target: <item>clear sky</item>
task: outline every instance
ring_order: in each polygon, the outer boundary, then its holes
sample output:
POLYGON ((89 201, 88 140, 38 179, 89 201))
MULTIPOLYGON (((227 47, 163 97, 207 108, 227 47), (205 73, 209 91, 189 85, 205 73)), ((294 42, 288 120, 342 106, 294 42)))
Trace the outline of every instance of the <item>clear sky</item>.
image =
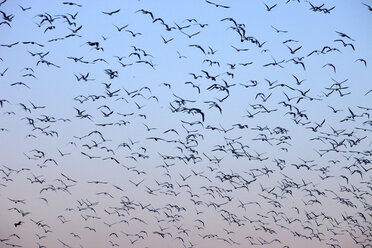
POLYGON ((372 239, 371 173, 372 91, 371 73, 372 15, 372 1, 307 1, 301 0, 255 1, 149 1, 81 1, 77 2, 9 0, 0 4, 0 247, 255 247, 371 247, 372 239))

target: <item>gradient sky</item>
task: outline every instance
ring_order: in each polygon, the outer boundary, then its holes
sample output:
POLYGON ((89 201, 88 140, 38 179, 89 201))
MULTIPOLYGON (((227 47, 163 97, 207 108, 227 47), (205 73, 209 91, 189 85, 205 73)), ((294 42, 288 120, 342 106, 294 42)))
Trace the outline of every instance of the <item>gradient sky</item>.
POLYGON ((346 1, 183 1, 81 1, 72 3, 60 1, 8 1, 0 4, 0 177, 0 247, 255 247, 371 247, 372 239, 371 173, 372 91, 371 73, 372 13, 368 7, 372 2, 346 1), (77 79, 88 74, 87 81, 77 79))

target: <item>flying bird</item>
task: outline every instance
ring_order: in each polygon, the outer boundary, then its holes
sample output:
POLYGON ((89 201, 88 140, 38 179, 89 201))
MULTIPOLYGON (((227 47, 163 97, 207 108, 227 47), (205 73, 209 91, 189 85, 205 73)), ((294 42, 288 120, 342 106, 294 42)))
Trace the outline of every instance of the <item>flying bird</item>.
POLYGON ((102 11, 102 13, 110 16, 119 12, 120 12, 120 9, 118 9, 110 12, 106 12, 102 11))

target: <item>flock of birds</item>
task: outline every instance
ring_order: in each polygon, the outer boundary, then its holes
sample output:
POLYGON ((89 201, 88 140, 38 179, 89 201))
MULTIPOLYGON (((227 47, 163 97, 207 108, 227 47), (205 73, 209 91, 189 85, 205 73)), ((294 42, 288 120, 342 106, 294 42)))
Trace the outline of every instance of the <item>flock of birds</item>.
MULTIPOLYGON (((191 247, 366 247, 372 247, 372 183, 371 176, 372 88, 369 79, 361 86, 354 80, 355 74, 366 75, 369 69, 367 55, 358 49, 358 40, 340 27, 331 27, 331 40, 314 49, 315 38, 308 43, 279 23, 268 25, 264 34, 253 34, 248 20, 233 16, 238 5, 225 1, 199 1, 200 6, 209 14, 195 19, 192 13, 181 13, 188 17, 175 20, 159 15, 160 9, 150 9, 142 2, 125 3, 124 7, 97 9, 93 3, 60 2, 53 12, 44 11, 38 4, 17 5, 10 0, 0 2, 0 29, 3 34, 0 39, 0 142, 1 146, 0 171, 0 247, 191 247), (16 31, 29 24, 31 30, 16 31), (94 32, 102 26, 104 33, 94 32), (89 17, 83 15, 90 8, 89 17)), ((332 18, 338 7, 309 1, 287 0, 272 4, 264 3, 257 11, 266 16, 295 7, 310 18, 332 18)), ((372 11, 371 5, 356 2, 361 11, 372 11)))

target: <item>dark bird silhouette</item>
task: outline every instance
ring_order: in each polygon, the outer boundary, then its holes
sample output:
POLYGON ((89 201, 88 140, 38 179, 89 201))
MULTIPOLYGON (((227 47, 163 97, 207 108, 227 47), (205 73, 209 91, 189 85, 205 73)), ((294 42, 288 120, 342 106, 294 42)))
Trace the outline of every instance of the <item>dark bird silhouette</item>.
POLYGON ((120 9, 117 9, 117 10, 110 12, 103 12, 102 10, 102 13, 110 16, 119 12, 120 12, 120 9))
POLYGON ((270 7, 265 3, 263 4, 266 6, 266 10, 269 11, 270 11, 278 5, 276 4, 275 4, 270 7))
POLYGON ((33 7, 26 7, 26 8, 20 5, 17 5, 23 10, 21 11, 26 11, 31 9, 33 7))
POLYGON ((182 31, 180 32, 182 33, 188 37, 188 38, 192 38, 192 37, 197 35, 200 34, 200 31, 197 32, 192 34, 191 35, 186 33, 182 31))
POLYGON ((335 31, 338 35, 344 38, 351 39, 349 40, 355 41, 355 40, 351 38, 346 34, 341 32, 335 31))
POLYGON ((23 221, 19 221, 13 224, 15 225, 13 226, 17 227, 24 223, 23 221))
POLYGON ((237 48, 231 45, 232 49, 233 48, 238 52, 245 51, 249 51, 249 49, 247 48, 237 48))
POLYGON ((142 35, 142 33, 138 33, 140 32, 136 33, 130 30, 125 30, 125 31, 130 33, 132 36, 133 37, 135 37, 139 35, 142 35))
POLYGON ((358 61, 363 63, 365 66, 366 67, 367 67, 367 63, 366 60, 360 58, 360 59, 355 60, 355 62, 359 62, 358 61))
POLYGON ((173 40, 175 38, 173 38, 166 40, 162 35, 161 37, 163 41, 165 45, 166 44, 173 40))
POLYGON ((337 42, 341 42, 342 43, 344 47, 350 46, 354 51, 355 49, 354 45, 350 43, 346 43, 341 39, 337 39, 333 41, 337 42))
POLYGON ((282 30, 280 30, 271 25, 271 29, 272 28, 278 33, 288 33, 288 31, 282 30))
POLYGON ((216 7, 227 8, 231 8, 228 6, 222 5, 211 2, 207 0, 204 0, 209 4, 214 5, 216 7))
POLYGON ((205 51, 200 45, 192 44, 193 45, 189 45, 189 47, 195 47, 199 49, 205 54, 206 54, 205 51))
POLYGON ((145 9, 140 9, 141 10, 137 10, 135 13, 141 12, 143 14, 147 14, 151 16, 152 20, 154 20, 154 17, 152 12, 144 10, 145 9))
POLYGON ((82 7, 82 5, 74 3, 75 2, 63 2, 64 5, 68 5, 73 6, 82 7))
POLYGON ((302 48, 302 46, 299 47, 293 50, 291 50, 293 49, 289 47, 289 46, 286 47, 290 50, 291 54, 295 54, 298 50, 302 48))
POLYGON ((332 67, 332 68, 335 74, 336 72, 336 68, 333 64, 329 63, 322 66, 323 69, 324 67, 328 66, 332 67))
POLYGON ((6 68, 2 73, 1 71, 0 76, 3 77, 8 70, 8 68, 6 68))
POLYGON ((114 24, 114 25, 118 31, 118 32, 122 32, 121 31, 129 26, 129 24, 125 25, 121 27, 119 27, 114 24))
POLYGON ((369 5, 362 2, 363 5, 367 7, 369 11, 372 11, 372 7, 369 5))

